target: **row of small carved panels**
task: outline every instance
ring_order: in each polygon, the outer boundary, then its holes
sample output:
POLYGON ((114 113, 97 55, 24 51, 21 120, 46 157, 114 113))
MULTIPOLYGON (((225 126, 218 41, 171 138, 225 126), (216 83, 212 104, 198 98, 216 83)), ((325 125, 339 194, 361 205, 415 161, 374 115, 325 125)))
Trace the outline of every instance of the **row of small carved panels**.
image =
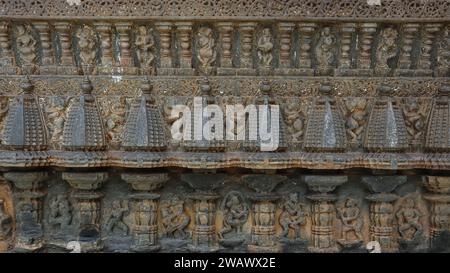
MULTIPOLYGON (((363 243, 385 237, 381 242, 383 251, 405 250, 410 251, 429 248, 428 239, 449 228, 450 209, 448 196, 423 193, 417 183, 420 177, 411 177, 410 182, 405 184, 406 177, 399 177, 383 189, 393 193, 371 194, 359 184, 361 178, 357 177, 347 184, 335 185, 308 183, 309 191, 302 187, 299 179, 289 179, 280 185, 275 184, 276 192, 258 194, 235 184, 241 178, 230 176, 226 182, 233 186, 222 186, 198 199, 202 194, 197 195, 191 189, 179 185, 179 181, 166 182, 151 179, 154 184, 164 188, 163 194, 138 194, 129 192, 120 185, 122 181, 102 181, 108 184, 107 190, 100 190, 95 186, 90 199, 80 199, 77 191, 71 190, 60 181, 52 183, 47 194, 38 187, 35 193, 41 193, 31 206, 31 211, 25 207, 27 201, 25 192, 15 192, 14 208, 16 216, 15 221, 11 222, 13 208, 4 208, 0 203, 0 229, 3 241, 10 239, 12 234, 12 223, 16 223, 16 247, 23 247, 24 237, 34 236, 37 242, 45 238, 44 242, 27 245, 32 246, 57 243, 64 248, 60 243, 78 239, 84 229, 96 229, 100 234, 91 233, 86 239, 94 241, 101 238, 111 250, 129 251, 130 245, 143 247, 159 246, 161 238, 184 241, 194 246, 191 250, 214 250, 219 244, 224 248, 252 245, 273 247, 272 252, 280 251, 279 247, 285 244, 304 250, 309 246, 311 251, 337 251, 336 240, 343 250, 347 247, 364 247, 363 243), (200 240, 196 240, 199 230, 207 231, 200 240), (37 233, 32 233, 33 229, 43 229, 42 237, 37 233), (80 214, 91 221, 82 223, 80 214), (312 191, 323 191, 319 198, 312 191), (236 246, 232 244, 234 238, 240 241, 236 246), (266 231, 258 234, 258 228, 266 231), (318 239, 327 243, 317 243, 318 239), (316 232, 320 229, 325 233, 316 232), (336 195, 332 193, 337 188, 336 195)), ((449 184, 448 177, 429 177, 424 184, 431 191, 447 191, 449 184)), ((379 181, 375 177, 367 184, 373 183, 371 190, 379 190, 375 184, 384 184, 386 177, 381 177, 379 181)), ((74 180, 69 183, 76 188, 87 181, 77 185, 74 180)), ((71 173, 71 179, 77 178, 76 173, 71 173)), ((176 247, 170 251, 183 251, 176 247)), ((264 186, 261 189, 272 191, 264 186)))
MULTIPOLYGON (((450 80, 446 78, 417 77, 413 78, 395 77, 391 78, 377 77, 368 78, 350 77, 299 77, 286 76, 282 77, 268 77, 271 87, 271 94, 276 97, 302 97, 317 96, 319 88, 324 82, 333 86, 332 95, 336 97, 377 97, 377 88, 382 85, 392 86, 392 96, 401 97, 433 97, 441 86, 446 84, 450 85, 450 80)), ((211 88, 210 94, 215 97, 226 96, 240 96, 247 97, 263 95, 259 90, 262 77, 208 77, 211 88)), ((127 76, 92 76, 90 78, 94 87, 93 94, 99 96, 139 96, 143 77, 127 76)), ((31 76, 30 78, 35 86, 34 91, 38 96, 70 96, 81 93, 80 84, 82 80, 82 76, 31 76)), ((173 77, 150 77, 153 88, 152 93, 158 96, 191 96, 199 94, 199 83, 201 78, 197 77, 177 76, 173 77)), ((20 94, 21 90, 20 85, 23 76, 15 76, 5 75, 0 78, 0 96, 14 96, 20 94)))
POLYGON ((423 24, 410 23, 399 25, 388 25, 373 23, 345 23, 337 25, 328 24, 283 22, 271 25, 253 22, 235 23, 227 22, 194 24, 190 22, 153 22, 149 23, 117 22, 93 22, 89 24, 72 24, 68 22, 14 22, 0 21, 0 36, 2 56, 0 74, 42 74, 46 75, 61 74, 172 75, 295 75, 310 76, 314 75, 369 76, 450 76, 450 27, 445 24, 423 24))
MULTIPOLYGON (((375 98, 345 97, 336 99, 337 109, 341 118, 340 123, 345 124, 348 142, 352 143, 350 149, 356 149, 360 147, 370 113, 374 102, 375 98)), ((314 100, 313 98, 290 97, 284 102, 280 101, 280 112, 283 121, 286 126, 283 133, 287 136, 290 150, 295 151, 299 150, 304 139, 306 124, 308 123, 314 100)), ((422 145, 427 126, 427 122, 431 107, 431 98, 406 97, 393 99, 403 116, 409 138, 410 144, 416 147, 422 145)), ((105 96, 97 99, 102 114, 102 118, 109 143, 112 148, 118 148, 122 140, 124 127, 129 111, 130 105, 134 98, 105 96)), ((53 96, 40 98, 40 103, 49 133, 48 135, 53 148, 59 148, 61 143, 68 110, 74 102, 74 97, 53 96)), ((159 105, 164 105, 161 109, 164 113, 166 128, 166 133, 169 137, 169 142, 173 145, 172 149, 176 150, 179 144, 174 135, 170 135, 171 127, 176 120, 171 115, 172 105, 192 105, 192 97, 171 97, 169 98, 161 98, 159 105)), ((259 104, 254 97, 222 97, 216 100, 225 114, 227 105, 240 105, 259 104)), ((0 97, 0 131, 4 126, 4 118, 8 112, 9 106, 16 98, 6 97, 0 97)), ((232 145, 227 146, 227 151, 239 150, 240 145, 232 145)), ((226 133, 226 120, 224 115, 223 128, 226 133)), ((194 109, 190 109, 194 115, 194 109)), ((238 144, 239 142, 229 142, 238 144)))
POLYGON ((208 16, 221 17, 279 17, 332 18, 383 18, 390 19, 395 18, 406 19, 413 18, 446 19, 450 11, 450 4, 445 0, 435 0, 431 1, 415 0, 355 0, 333 1, 303 0, 214 0, 150 1, 132 0, 134 1, 107 0, 36 0, 32 1, 24 0, 2 0, 0 14, 6 16, 32 16, 36 17, 57 16, 84 16, 88 17, 113 16, 133 17, 138 16, 160 16, 164 17, 173 16, 195 16, 199 18, 208 16))

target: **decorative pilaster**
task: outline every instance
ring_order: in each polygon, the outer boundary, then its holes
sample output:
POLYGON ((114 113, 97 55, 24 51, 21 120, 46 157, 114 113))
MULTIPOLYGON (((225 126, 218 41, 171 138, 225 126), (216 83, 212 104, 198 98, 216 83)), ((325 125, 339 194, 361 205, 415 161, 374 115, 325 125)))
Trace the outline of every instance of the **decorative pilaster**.
POLYGON ((173 75, 174 71, 172 61, 172 23, 168 22, 158 22, 155 24, 160 36, 160 66, 158 69, 158 75, 173 75))
POLYGON ((217 68, 217 75, 234 75, 236 72, 232 64, 232 50, 233 32, 234 28, 233 23, 229 22, 218 22, 217 27, 219 32, 220 52, 221 59, 220 60, 220 67, 217 68))
POLYGON ((77 74, 78 70, 75 65, 73 52, 72 49, 72 38, 71 34, 72 30, 71 24, 68 22, 55 22, 53 25, 58 35, 61 47, 61 55, 58 70, 58 74, 77 74))
POLYGON ((347 176, 305 176, 304 180, 310 190, 314 192, 306 197, 313 202, 312 207, 312 236, 311 241, 312 245, 308 248, 312 252, 338 252, 338 248, 336 244, 336 240, 334 235, 335 212, 336 211, 335 202, 337 199, 337 195, 332 192, 339 186, 347 182, 347 176))
POLYGON ((398 65, 394 75, 403 76, 412 76, 414 72, 412 69, 412 58, 411 54, 413 47, 413 42, 416 35, 419 30, 419 24, 408 23, 403 26, 402 46, 400 51, 398 65))
POLYGON ((442 25, 440 24, 425 24, 422 33, 422 39, 420 49, 420 53, 419 60, 417 66, 417 71, 414 73, 418 76, 430 76, 433 74, 432 67, 432 58, 431 53, 432 55, 433 45, 436 40, 436 35, 439 31, 442 25))
POLYGON ((317 23, 298 23, 298 29, 300 38, 299 45, 299 64, 300 74, 304 76, 313 76, 314 72, 312 68, 312 58, 311 54, 312 44, 312 38, 317 27, 317 23))
POLYGON ((131 185, 133 193, 129 195, 134 204, 132 213, 134 216, 134 224, 132 228, 133 238, 133 243, 131 249, 136 252, 149 252, 158 251, 160 247, 158 236, 158 210, 160 195, 156 191, 163 187, 170 177, 165 173, 137 174, 133 174, 122 174, 121 178, 131 185))
POLYGON ((11 48, 11 34, 10 23, 6 21, 0 21, 0 74, 9 74, 13 75, 18 73, 13 52, 11 48))
POLYGON ((118 64, 120 67, 117 72, 120 74, 138 75, 138 70, 135 66, 131 51, 130 33, 131 29, 131 23, 127 22, 121 22, 115 24, 116 29, 119 33, 120 53, 118 64))
POLYGON ((293 68, 293 63, 291 55, 292 44, 293 40, 293 31, 295 27, 295 23, 284 22, 278 23, 278 29, 280 37, 279 36, 280 41, 279 58, 279 68, 275 70, 276 74, 283 75, 296 75, 298 71, 293 68))
POLYGON ((41 61, 40 74, 56 74, 55 59, 55 54, 52 45, 52 39, 50 33, 50 27, 48 23, 43 21, 37 21, 32 23, 38 32, 40 39, 42 51, 41 61))
POLYGON ((430 202, 431 207, 430 214, 430 239, 431 247, 436 247, 434 245, 445 238, 439 238, 445 232, 450 233, 450 177, 432 176, 425 176, 424 179, 424 184, 425 188, 430 192, 424 195, 424 199, 430 202))
POLYGON ((240 67, 237 71, 238 75, 256 75, 256 70, 254 69, 253 58, 253 39, 256 23, 252 22, 248 22, 239 24, 240 46, 240 67))
POLYGON ((189 245, 189 249, 194 252, 213 252, 218 251, 219 248, 216 233, 216 201, 220 196, 214 191, 225 182, 226 174, 213 174, 193 173, 191 174, 181 174, 181 180, 187 183, 195 191, 188 196, 193 202, 193 217, 192 244, 189 245))
POLYGON ((252 206, 253 220, 251 232, 251 241, 248 247, 248 252, 264 252, 268 253, 273 252, 282 252, 282 247, 276 238, 276 214, 276 202, 280 197, 278 194, 273 192, 277 185, 287 179, 285 176, 268 174, 256 174, 252 175, 246 175, 241 178, 247 186, 256 192, 248 197, 253 202, 252 206))
POLYGON ((336 74, 346 76, 351 76, 355 75, 355 71, 353 69, 352 59, 351 52, 353 37, 355 33, 356 29, 356 24, 352 23, 345 23, 340 26, 340 33, 341 37, 340 42, 340 58, 338 64, 338 69, 336 74))
POLYGON ((103 195, 99 190, 108 177, 108 173, 104 172, 62 172, 62 179, 68 182, 73 189, 71 196, 75 202, 75 213, 78 237, 80 242, 82 251, 94 251, 102 249, 100 238, 101 214, 101 200, 103 195))
POLYGON ((48 177, 47 172, 8 172, 3 175, 5 179, 13 183, 14 187, 13 191, 14 197, 14 204, 16 216, 16 233, 15 252, 23 252, 36 251, 43 247, 43 229, 42 225, 43 211, 43 201, 46 194, 43 183, 48 177))
POLYGON ((180 48, 180 53, 179 58, 180 68, 176 69, 178 75, 194 75, 195 71, 192 65, 192 22, 179 22, 175 24, 177 31, 178 37, 178 41, 180 48))
POLYGON ((99 74, 111 74, 112 72, 113 63, 112 42, 112 27, 111 23, 107 22, 95 22, 94 25, 99 34, 100 40, 101 58, 101 66, 98 68, 99 74))
POLYGON ((359 76, 369 76, 373 74, 372 63, 372 52, 373 48, 374 36, 377 30, 377 23, 362 23, 359 27, 359 43, 357 44, 358 48, 358 55, 357 60, 358 58, 357 66, 359 76))
POLYGON ((398 245, 394 237, 394 208, 393 203, 400 197, 394 193, 393 193, 396 188, 407 181, 407 176, 367 176, 362 178, 362 180, 368 187, 372 194, 369 195, 365 198, 371 202, 369 210, 370 214, 370 231, 371 241, 376 241, 380 244, 382 252, 396 252, 398 249, 398 245))

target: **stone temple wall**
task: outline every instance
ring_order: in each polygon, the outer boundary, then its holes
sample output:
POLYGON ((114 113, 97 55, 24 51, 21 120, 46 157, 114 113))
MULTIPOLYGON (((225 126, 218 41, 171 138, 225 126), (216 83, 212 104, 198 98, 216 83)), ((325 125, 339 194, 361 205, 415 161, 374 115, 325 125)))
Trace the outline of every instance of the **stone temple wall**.
POLYGON ((84 252, 429 252, 450 251, 450 2, 445 0, 341 0, 277 0, 139 1, 103 0, 0 0, 0 252, 67 252, 77 246, 84 252), (252 122, 269 117, 261 114, 242 116, 243 124, 231 124, 225 119, 214 127, 215 138, 176 138, 191 130, 197 137, 196 120, 203 125, 213 118, 192 111, 182 116, 193 123, 183 123, 178 135, 173 131, 182 117, 172 115, 178 104, 194 108, 199 100, 202 107, 213 106, 225 113, 228 105, 279 107, 269 113, 278 126, 271 128, 278 144, 271 151, 264 150, 265 140, 260 130, 253 139, 248 132, 261 126, 252 122), (229 139, 224 136, 244 132, 242 138, 229 139))

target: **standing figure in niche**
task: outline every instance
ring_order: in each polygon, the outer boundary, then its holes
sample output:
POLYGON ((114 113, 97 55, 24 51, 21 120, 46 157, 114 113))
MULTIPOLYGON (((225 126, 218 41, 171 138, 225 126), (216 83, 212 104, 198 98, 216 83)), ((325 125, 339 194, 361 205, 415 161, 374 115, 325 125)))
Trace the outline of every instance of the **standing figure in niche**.
POLYGON ((155 59, 155 42, 152 34, 152 28, 148 32, 146 26, 140 26, 137 31, 135 42, 137 58, 142 68, 147 68, 145 69, 153 68, 153 64, 155 59))
POLYGON ((273 57, 272 52, 274 46, 271 40, 272 40, 272 36, 269 28, 265 28, 262 32, 262 34, 258 41, 258 54, 260 61, 261 66, 266 68, 270 68, 272 61, 273 57))
POLYGON ((217 53, 215 49, 215 44, 213 36, 213 33, 211 29, 206 27, 203 27, 198 30, 197 37, 198 35, 197 46, 198 49, 197 58, 199 62, 200 71, 205 75, 210 75, 212 70, 213 65, 216 60, 217 53))

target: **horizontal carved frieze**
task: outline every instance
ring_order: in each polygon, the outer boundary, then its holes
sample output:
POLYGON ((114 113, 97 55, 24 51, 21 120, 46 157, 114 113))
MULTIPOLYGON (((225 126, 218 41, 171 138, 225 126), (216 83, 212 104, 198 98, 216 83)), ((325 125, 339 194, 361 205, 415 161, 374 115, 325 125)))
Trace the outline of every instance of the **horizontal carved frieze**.
POLYGON ((449 251, 444 241, 449 235, 450 200, 449 196, 450 180, 445 176, 401 175, 397 174, 361 175, 357 173, 326 175, 311 175, 291 168, 289 171, 217 172, 198 171, 191 173, 167 172, 61 172, 5 172, 0 183, 0 252, 67 252, 71 250, 82 252, 112 251, 117 252, 357 252, 422 252, 449 251))
POLYGON ((431 19, 446 18, 450 12, 450 4, 444 0, 425 1, 421 0, 383 0, 379 1, 367 0, 322 1, 312 0, 195 0, 173 1, 149 1, 135 0, 131 1, 107 0, 39 0, 35 1, 19 0, 3 0, 1 4, 0 15, 13 16, 56 17, 62 16, 85 17, 112 16, 127 17, 174 16, 197 17, 201 18, 210 16, 221 17, 290 17, 295 18, 299 17, 308 18, 380 18, 393 19, 426 18, 431 19))

